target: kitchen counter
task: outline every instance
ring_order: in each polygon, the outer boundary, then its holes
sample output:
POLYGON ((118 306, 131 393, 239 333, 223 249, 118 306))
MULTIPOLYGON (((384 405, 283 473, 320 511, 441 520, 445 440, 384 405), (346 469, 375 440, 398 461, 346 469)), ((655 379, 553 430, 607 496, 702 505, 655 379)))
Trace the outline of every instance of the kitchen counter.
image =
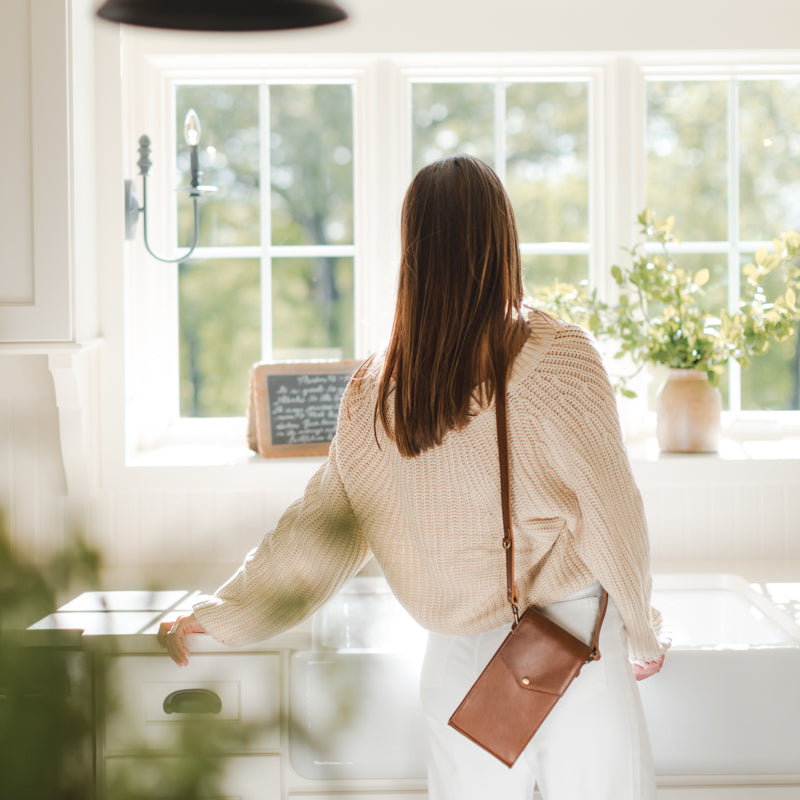
MULTIPOLYGON (((85 592, 63 605, 58 610, 30 626, 29 630, 61 632, 60 636, 69 636, 68 632, 80 631, 84 647, 118 653, 134 652, 141 654, 164 653, 156 638, 160 623, 191 612, 192 604, 200 597, 200 593, 183 590, 155 591, 129 590, 125 591, 93 591, 85 592)), ((195 653, 242 652, 269 649, 308 650, 311 646, 311 621, 307 620, 295 627, 254 645, 231 647, 223 645, 206 635, 191 636, 189 640, 190 649, 195 653)))

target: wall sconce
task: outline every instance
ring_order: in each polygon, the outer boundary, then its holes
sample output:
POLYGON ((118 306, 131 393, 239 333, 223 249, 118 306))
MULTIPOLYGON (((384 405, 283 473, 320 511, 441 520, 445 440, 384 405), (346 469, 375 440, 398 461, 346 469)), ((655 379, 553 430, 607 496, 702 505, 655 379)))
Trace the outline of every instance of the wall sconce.
POLYGON ((198 199, 202 193, 217 191, 216 187, 199 185, 200 176, 198 150, 201 133, 200 121, 194 109, 190 109, 186 115, 184 123, 184 138, 190 149, 190 167, 191 175, 190 186, 178 190, 188 192, 193 204, 193 232, 191 244, 188 251, 179 257, 170 259, 162 257, 153 252, 148 242, 147 215, 147 180, 152 163, 150 159, 151 141, 148 136, 142 135, 139 140, 139 159, 137 163, 142 177, 142 204, 140 207, 133 180, 124 180, 125 222, 125 239, 130 240, 135 238, 137 220, 141 211, 143 218, 143 229, 144 243, 148 253, 156 259, 166 263, 180 263, 189 258, 196 248, 199 228, 198 199))

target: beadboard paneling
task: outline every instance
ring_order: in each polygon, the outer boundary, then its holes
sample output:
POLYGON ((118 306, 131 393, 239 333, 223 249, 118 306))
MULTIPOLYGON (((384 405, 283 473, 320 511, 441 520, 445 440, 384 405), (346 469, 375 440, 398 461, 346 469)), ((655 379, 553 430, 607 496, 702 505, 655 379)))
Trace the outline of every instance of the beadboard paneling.
MULTIPOLYGON (((59 421, 52 379, 45 356, 4 356, 0 362, 0 506, 7 516, 15 545, 41 560, 61 547, 68 532, 76 529, 101 551, 110 577, 108 588, 166 584, 210 590, 227 577, 304 489, 304 479, 291 479, 281 461, 257 466, 264 476, 263 487, 237 490, 234 481, 222 482, 215 490, 188 480, 179 482, 180 490, 167 490, 156 481, 122 489, 109 488, 89 498, 67 498, 60 450, 59 421)), ((646 507, 654 561, 690 565, 698 563, 799 560, 800 556, 800 460, 768 461, 686 457, 647 461, 634 459, 633 467, 646 507)))
POLYGON ((0 453, 0 502, 7 519, 13 545, 31 557, 41 559, 62 545, 64 537, 63 499, 65 484, 60 454, 57 414, 53 390, 45 358, 4 357, 0 362, 0 453))

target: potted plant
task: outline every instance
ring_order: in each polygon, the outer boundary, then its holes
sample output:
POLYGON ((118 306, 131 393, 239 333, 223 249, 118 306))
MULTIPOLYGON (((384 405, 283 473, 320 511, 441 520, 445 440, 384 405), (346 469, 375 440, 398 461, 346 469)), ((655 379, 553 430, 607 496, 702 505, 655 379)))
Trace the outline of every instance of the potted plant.
MULTIPOLYGON (((705 288, 711 276, 706 267, 692 273, 683 267, 670 249, 674 236, 674 217, 659 222, 649 208, 639 215, 640 239, 630 250, 630 266, 612 266, 611 273, 620 291, 616 304, 607 304, 581 286, 555 284, 534 298, 535 305, 587 326, 599 339, 613 340, 617 358, 629 358, 638 372, 648 364, 668 367, 668 377, 657 397, 658 440, 661 450, 683 452, 715 451, 718 447, 721 400, 717 386, 720 373, 732 358, 745 367, 755 355, 765 353, 773 342, 785 340, 794 334, 800 320, 800 269, 795 262, 800 254, 800 235, 792 231, 773 240, 774 254, 761 247, 755 254, 754 261, 744 267, 740 302, 735 310, 707 305, 705 288), (764 286, 776 284, 769 293, 764 286), (785 267, 777 281, 779 267, 785 267)), ((633 374, 620 379, 620 391, 627 396, 635 394, 626 386, 633 374)))

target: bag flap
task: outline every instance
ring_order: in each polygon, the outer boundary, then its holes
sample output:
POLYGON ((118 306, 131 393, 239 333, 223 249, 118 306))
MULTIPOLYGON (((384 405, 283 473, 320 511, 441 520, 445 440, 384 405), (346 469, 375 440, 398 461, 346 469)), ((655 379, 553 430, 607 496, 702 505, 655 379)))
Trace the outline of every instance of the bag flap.
POLYGON ((575 637, 536 609, 530 607, 522 616, 517 626, 506 639, 498 652, 509 670, 522 688, 559 695, 564 692, 591 654, 591 647, 575 637))

